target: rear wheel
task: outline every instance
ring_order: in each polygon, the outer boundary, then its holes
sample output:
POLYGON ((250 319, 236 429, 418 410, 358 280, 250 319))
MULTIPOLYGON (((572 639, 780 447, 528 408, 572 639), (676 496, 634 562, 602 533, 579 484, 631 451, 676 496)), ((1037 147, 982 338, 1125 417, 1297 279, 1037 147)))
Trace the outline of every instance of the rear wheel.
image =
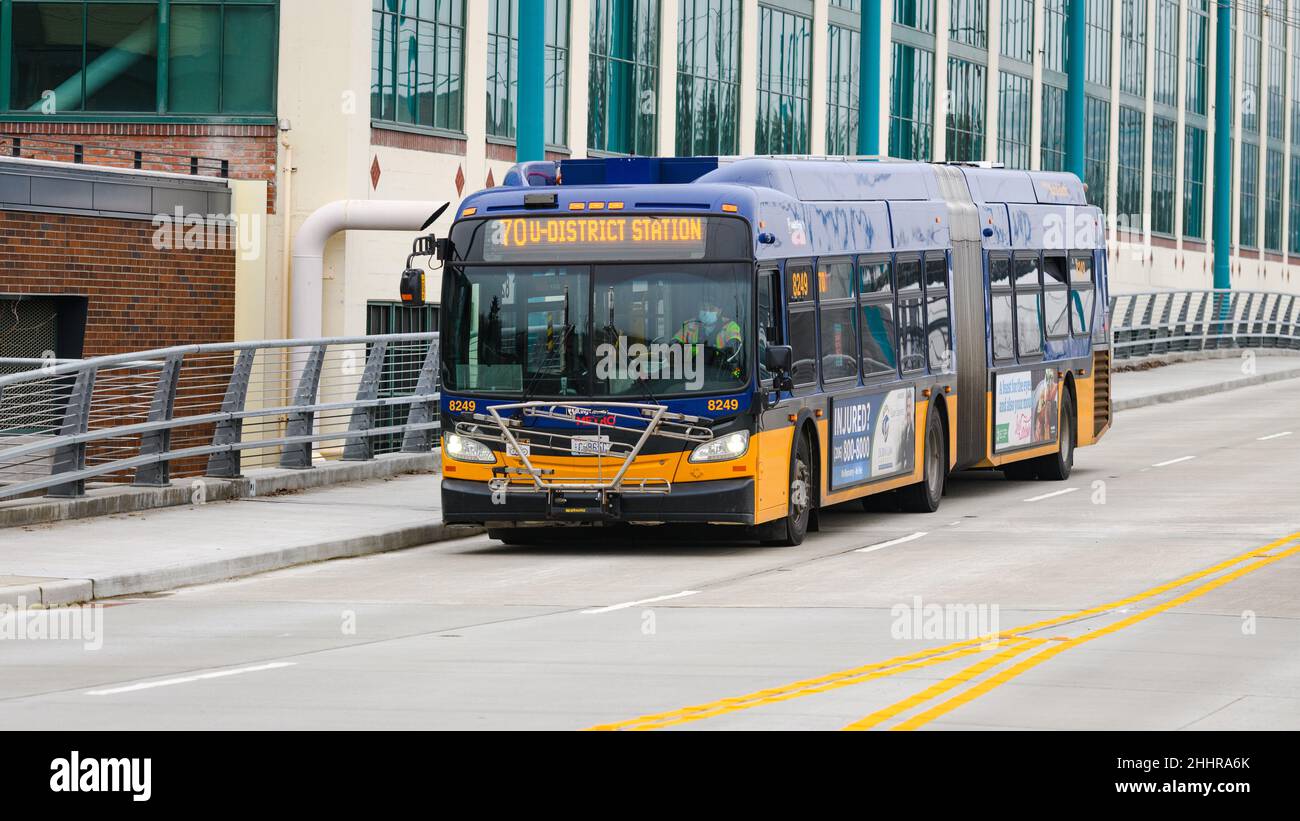
POLYGON ((898 490, 898 498, 905 512, 932 513, 938 510, 945 489, 948 471, 946 439, 941 417, 936 404, 931 403, 927 419, 923 460, 924 464, 922 482, 898 490))
POLYGON ((1063 481, 1069 479, 1072 471, 1077 436, 1074 404, 1071 394, 1066 390, 1063 398, 1058 438, 1059 444, 1057 454, 1039 458, 1037 473, 1039 479, 1049 481, 1063 481))
POLYGON ((762 544, 778 546, 796 546, 802 543, 806 534, 815 496, 810 445, 806 436, 799 435, 792 459, 790 474, 791 479, 787 517, 765 526, 761 538, 762 544))

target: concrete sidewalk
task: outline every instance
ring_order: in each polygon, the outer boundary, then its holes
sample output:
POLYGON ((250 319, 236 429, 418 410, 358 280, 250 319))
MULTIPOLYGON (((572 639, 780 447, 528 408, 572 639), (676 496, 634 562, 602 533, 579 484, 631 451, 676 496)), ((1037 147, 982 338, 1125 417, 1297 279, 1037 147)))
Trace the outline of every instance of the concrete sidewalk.
MULTIPOLYGON (((442 526, 437 475, 418 474, 263 497, 223 501, 87 519, 0 529, 0 604, 62 604, 157 591, 239 577, 305 563, 401 549, 477 533, 478 529, 442 526)), ((1254 360, 1255 374, 1244 373, 1241 357, 1173 364, 1149 370, 1117 373, 1113 376, 1117 411, 1300 377, 1300 357, 1269 356, 1254 360)))
POLYGON ((228 579, 305 563, 400 549, 479 532, 470 528, 447 528, 441 522, 439 476, 425 473, 263 498, 215 502, 143 512, 0 530, 0 604, 59 604, 158 591, 228 579))

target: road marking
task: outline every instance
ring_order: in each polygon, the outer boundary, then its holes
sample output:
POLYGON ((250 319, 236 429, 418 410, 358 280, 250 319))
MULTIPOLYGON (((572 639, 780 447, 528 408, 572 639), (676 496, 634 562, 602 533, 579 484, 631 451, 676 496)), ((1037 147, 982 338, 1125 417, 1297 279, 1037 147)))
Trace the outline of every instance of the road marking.
POLYGON ((1150 467, 1157 468, 1161 468, 1193 460, 1197 458, 1196 456, 1186 456, 1154 464, 1150 467))
POLYGON ((1269 441, 1291 436, 1293 432, 1288 431, 1267 436, 1259 437, 1256 441, 1269 441))
POLYGON ((293 662, 277 662, 255 666, 155 681, 151 681, 117 688, 88 691, 84 694, 91 696, 104 696, 214 679, 294 666, 293 662))
MULTIPOLYGON (((1265 557, 1206 583, 1168 601, 1139 612, 1099 629, 1069 640, 1057 643, 1003 671, 964 692, 897 726, 895 730, 913 730, 991 691, 1066 650, 1114 633, 1198 598, 1246 575, 1295 554, 1300 553, 1300 545, 1294 545, 1287 550, 1265 557)), ((1255 555, 1265 552, 1267 548, 1251 552, 1255 555)))
POLYGON ((1027 499, 1024 500, 1025 503, 1033 503, 1062 496, 1078 491, 1080 489, 1076 487, 1045 494, 1027 499))
POLYGON ((933 685, 919 693, 867 716, 843 728, 850 731, 863 731, 868 730, 899 714, 928 701, 986 672, 1006 660, 1047 643, 1049 639, 1034 639, 1018 637, 1000 643, 1007 645, 1005 649, 933 685))
MULTIPOLYGON (((982 652, 987 642, 984 637, 928 649, 924 651, 763 690, 737 697, 730 697, 682 708, 594 726, 592 730, 648 730, 696 721, 719 715, 822 692, 982 652), (908 664, 919 659, 918 664, 908 664)), ((1076 612, 1050 618, 1019 627, 1000 636, 1004 639, 1120 609, 1178 588, 1260 556, 1275 548, 1300 540, 1300 531, 1288 536, 1132 596, 1076 612)))
POLYGON ((683 591, 679 593, 623 603, 605 607, 589 609, 581 611, 582 614, 601 614, 643 605, 681 598, 698 594, 701 591, 683 591))
POLYGON ((859 549, 853 552, 867 553, 907 543, 925 537, 929 532, 917 532, 908 536, 859 549))

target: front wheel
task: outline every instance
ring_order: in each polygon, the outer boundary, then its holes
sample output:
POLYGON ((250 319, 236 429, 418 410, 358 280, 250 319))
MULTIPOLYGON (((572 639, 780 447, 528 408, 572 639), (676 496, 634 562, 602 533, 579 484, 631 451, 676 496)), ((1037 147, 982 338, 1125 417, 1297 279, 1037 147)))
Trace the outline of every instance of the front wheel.
POLYGON ((931 402, 926 427, 923 461, 924 466, 922 479, 920 483, 903 488, 898 491, 898 497, 903 509, 908 512, 933 513, 939 509, 946 484, 948 470, 946 438, 941 416, 936 405, 931 402))
POLYGON ((802 543, 808 530, 814 496, 811 450, 807 436, 798 435, 792 459, 788 512, 785 518, 764 526, 760 539, 764 545, 783 546, 797 546, 802 543))

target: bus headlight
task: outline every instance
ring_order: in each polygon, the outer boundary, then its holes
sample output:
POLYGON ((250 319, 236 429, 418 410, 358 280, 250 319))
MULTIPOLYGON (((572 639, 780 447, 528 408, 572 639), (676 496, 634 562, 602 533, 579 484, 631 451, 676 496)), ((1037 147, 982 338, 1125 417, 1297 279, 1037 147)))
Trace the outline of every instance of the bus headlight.
POLYGON ((725 461, 742 457, 746 454, 749 446, 750 435, 748 431, 738 431, 713 440, 697 447, 689 458, 689 462, 693 463, 725 461))
POLYGON ((457 434, 448 434, 445 440, 445 451, 448 456, 459 461, 483 463, 493 463, 497 460, 491 450, 482 443, 457 434))

